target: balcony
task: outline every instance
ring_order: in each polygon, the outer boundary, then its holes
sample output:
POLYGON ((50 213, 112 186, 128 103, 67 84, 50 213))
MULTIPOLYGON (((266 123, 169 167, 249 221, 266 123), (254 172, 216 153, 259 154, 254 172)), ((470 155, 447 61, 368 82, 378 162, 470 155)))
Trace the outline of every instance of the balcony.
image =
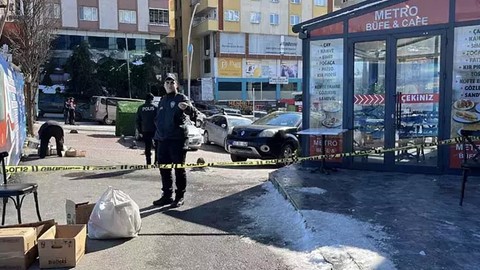
POLYGON ((218 21, 213 19, 204 18, 200 20, 196 20, 192 28, 192 36, 194 37, 199 36, 203 36, 208 33, 216 31, 218 31, 218 21))
POLYGON ((197 13, 203 12, 207 12, 212 9, 217 9, 218 7, 218 0, 191 0, 191 2, 192 8, 195 4, 199 3, 200 4, 197 8, 197 13))

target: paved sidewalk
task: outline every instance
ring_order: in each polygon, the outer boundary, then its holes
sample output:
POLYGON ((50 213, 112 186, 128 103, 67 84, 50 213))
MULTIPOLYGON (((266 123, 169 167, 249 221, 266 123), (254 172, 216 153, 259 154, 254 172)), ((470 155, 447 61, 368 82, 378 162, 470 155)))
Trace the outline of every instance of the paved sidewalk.
MULTIPOLYGON (((301 213, 307 210, 312 210, 340 214, 378 227, 389 236, 381 243, 398 269, 480 269, 480 180, 474 177, 469 178, 463 207, 459 206, 461 176, 443 175, 429 175, 342 170, 328 175, 313 173, 295 164, 270 173, 270 179, 274 184, 301 213), (308 188, 312 192, 305 192, 308 188)), ((308 227, 321 230, 305 216, 308 227)))

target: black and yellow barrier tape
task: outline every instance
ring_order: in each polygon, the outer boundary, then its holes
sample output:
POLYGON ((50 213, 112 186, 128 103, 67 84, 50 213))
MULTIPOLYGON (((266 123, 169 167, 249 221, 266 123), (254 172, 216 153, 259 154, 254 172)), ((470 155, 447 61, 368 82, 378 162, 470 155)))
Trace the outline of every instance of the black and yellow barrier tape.
MULTIPOLYGON (((360 156, 375 154, 413 149, 420 149, 453 144, 462 143, 463 139, 461 136, 449 139, 435 142, 418 144, 392 148, 380 148, 367 150, 363 150, 344 153, 322 155, 303 157, 296 157, 283 159, 257 160, 238 162, 218 162, 196 163, 174 164, 140 165, 110 165, 106 166, 88 165, 83 166, 67 165, 54 165, 50 166, 34 165, 26 166, 22 165, 12 166, 6 166, 7 173, 19 173, 65 171, 99 171, 122 170, 134 170, 157 169, 193 168, 216 167, 254 166, 259 166, 281 164, 291 164, 311 160, 315 160, 341 158, 360 156)), ((480 137, 470 137, 471 140, 476 141, 480 140, 480 137)))

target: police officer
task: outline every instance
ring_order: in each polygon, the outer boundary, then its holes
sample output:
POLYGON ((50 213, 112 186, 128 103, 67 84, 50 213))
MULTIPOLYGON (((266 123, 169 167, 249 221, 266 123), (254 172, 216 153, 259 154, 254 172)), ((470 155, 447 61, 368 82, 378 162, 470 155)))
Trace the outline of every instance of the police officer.
MULTIPOLYGON (((164 85, 167 94, 162 98, 158 106, 158 112, 155 121, 157 127, 154 138, 158 142, 157 151, 158 164, 181 164, 185 162, 188 139, 188 130, 186 124, 187 114, 194 123, 198 112, 186 96, 178 92, 178 82, 176 74, 167 74, 164 85)), ((161 206, 171 204, 171 207, 178 207, 183 205, 187 182, 186 176, 186 172, 184 168, 176 168, 175 173, 176 185, 175 200, 172 199, 173 188, 172 169, 160 169, 163 194, 161 198, 153 202, 154 205, 161 206)))
POLYGON ((52 136, 54 137, 56 142, 57 156, 62 157, 63 146, 64 140, 64 133, 63 129, 58 122, 52 121, 47 121, 42 125, 38 131, 38 133, 40 140, 40 150, 39 154, 40 158, 45 158, 46 154, 47 154, 49 142, 52 136))
MULTIPOLYGON (((142 136, 145 144, 145 150, 146 164, 149 165, 152 163, 151 157, 152 143, 156 128, 155 127, 155 117, 157 113, 157 105, 152 104, 154 97, 152 93, 148 93, 145 100, 145 103, 138 108, 136 121, 137 129, 142 136)), ((155 147, 156 148, 155 144, 153 144, 155 147)))

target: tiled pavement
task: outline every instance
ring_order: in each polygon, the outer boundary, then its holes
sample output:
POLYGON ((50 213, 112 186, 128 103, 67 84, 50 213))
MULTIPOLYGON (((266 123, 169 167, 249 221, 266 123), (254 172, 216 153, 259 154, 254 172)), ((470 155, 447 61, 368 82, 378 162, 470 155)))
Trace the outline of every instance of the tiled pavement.
MULTIPOLYGON (((429 175, 343 170, 327 175, 312 172, 299 166, 288 166, 270 174, 270 179, 285 196, 300 210, 314 210, 345 215, 352 218, 378 226, 389 236, 383 244, 389 247, 388 254, 398 269, 480 269, 480 179, 472 176, 467 184, 466 196, 463 207, 459 206, 461 175, 429 175), (315 187, 327 191, 321 194, 306 193, 301 191, 302 187, 315 187)), ((307 227, 310 221, 306 219, 307 227)))

